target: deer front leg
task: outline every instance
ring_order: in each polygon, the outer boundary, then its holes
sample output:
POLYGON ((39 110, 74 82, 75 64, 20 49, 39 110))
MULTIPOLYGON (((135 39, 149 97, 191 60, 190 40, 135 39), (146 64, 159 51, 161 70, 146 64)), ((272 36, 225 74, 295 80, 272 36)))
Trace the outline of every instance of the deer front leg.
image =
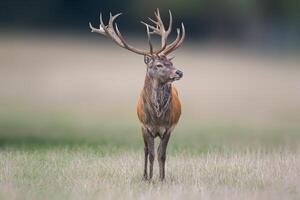
POLYGON ((144 174, 143 176, 146 181, 148 178, 147 168, 148 166, 148 147, 147 130, 144 128, 142 128, 142 131, 144 143, 144 174))
POLYGON ((148 177, 147 171, 148 159, 149 158, 150 165, 149 166, 149 178, 150 180, 153 176, 153 165, 155 153, 154 152, 154 136, 146 128, 142 128, 143 136, 145 145, 144 150, 145 154, 144 171, 144 178, 147 179, 148 177))
POLYGON ((152 179, 153 175, 153 167, 155 154, 154 149, 154 137, 148 129, 147 131, 146 137, 147 141, 148 153, 150 165, 149 168, 149 179, 152 179))
POLYGON ((160 179, 162 182, 165 178, 165 167, 166 155, 166 151, 168 143, 170 136, 170 132, 166 132, 161 139, 157 152, 158 154, 159 172, 160 179))

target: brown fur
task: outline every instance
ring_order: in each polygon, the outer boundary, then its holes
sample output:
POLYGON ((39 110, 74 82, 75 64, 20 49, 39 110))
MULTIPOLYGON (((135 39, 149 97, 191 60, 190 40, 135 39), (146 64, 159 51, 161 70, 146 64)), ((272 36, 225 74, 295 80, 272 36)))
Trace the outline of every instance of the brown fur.
MULTIPOLYGON (((166 125, 169 127, 175 126, 178 122, 181 115, 181 104, 178 96, 178 92, 176 88, 173 86, 171 86, 171 99, 169 105, 169 107, 166 112, 168 113, 167 116, 164 117, 169 119, 165 120, 168 121, 166 125)), ((150 114, 146 111, 145 106, 145 104, 147 104, 150 102, 147 102, 147 92, 145 89, 143 89, 140 95, 137 106, 137 113, 139 120, 143 125, 147 125, 149 123, 147 119, 151 118, 151 116, 147 116, 150 114)), ((147 81, 147 77, 144 84, 150 84, 147 81)), ((143 87, 145 88, 147 86, 146 85, 143 87)))
POLYGON ((163 24, 158 8, 155 13, 156 21, 151 19, 149 20, 156 25, 150 25, 142 22, 147 28, 148 41, 150 50, 141 50, 133 47, 126 42, 119 31, 116 24, 114 25, 114 21, 121 13, 114 15, 110 14, 108 25, 103 24, 102 16, 100 13, 100 24, 99 29, 95 28, 90 24, 91 31, 104 35, 110 38, 121 47, 143 56, 144 56, 144 61, 147 66, 147 71, 143 90, 142 91, 138 102, 137 109, 138 118, 142 124, 142 132, 145 145, 144 149, 145 155, 144 178, 148 179, 147 167, 148 159, 150 160, 149 171, 149 178, 151 179, 153 175, 154 147, 154 138, 159 136, 161 140, 157 151, 158 155, 160 178, 162 181, 165 177, 165 165, 167 145, 172 131, 180 118, 181 112, 181 105, 179 100, 177 90, 172 85, 173 82, 182 78, 183 72, 174 67, 171 61, 173 59, 168 59, 167 56, 181 45, 185 37, 185 29, 183 23, 181 25, 181 29, 177 29, 177 38, 171 43, 167 45, 167 39, 172 29, 172 16, 171 11, 169 11, 170 21, 168 29, 165 29, 164 22, 163 24), (161 48, 157 50, 154 50, 151 40, 151 34, 156 34, 161 36, 161 48))
POLYGON ((149 158, 149 178, 151 179, 153 175, 153 163, 155 154, 154 151, 154 138, 158 136, 160 137, 161 141, 157 150, 159 166, 160 175, 160 179, 164 181, 165 175, 165 169, 166 151, 168 143, 171 133, 178 121, 180 117, 181 113, 181 106, 177 91, 175 87, 173 87, 171 82, 163 83, 159 83, 151 78, 147 73, 145 80, 144 86, 139 98, 137 106, 137 114, 139 119, 142 124, 142 133, 145 145, 144 149, 145 153, 144 174, 144 178, 147 179, 148 178, 147 167, 149 158))
POLYGON ((178 122, 181 115, 181 105, 178 95, 177 89, 174 87, 172 87, 172 98, 170 107, 171 113, 171 119, 172 125, 176 125, 178 122))
MULTIPOLYGON (((178 92, 176 88, 173 85, 172 88, 171 98, 170 107, 170 124, 168 125, 172 126, 177 124, 180 118, 181 114, 181 105, 180 100, 178 96, 178 92)), ((144 91, 142 91, 139 98, 137 106, 137 113, 139 120, 142 124, 144 124, 146 123, 145 119, 144 104, 144 91)))

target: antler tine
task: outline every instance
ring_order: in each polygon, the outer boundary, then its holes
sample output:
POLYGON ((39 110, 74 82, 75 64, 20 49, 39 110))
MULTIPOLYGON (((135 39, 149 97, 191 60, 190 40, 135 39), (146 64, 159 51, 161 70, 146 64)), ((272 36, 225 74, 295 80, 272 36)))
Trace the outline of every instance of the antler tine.
POLYGON ((159 21, 157 21, 159 26, 160 26, 161 29, 165 30, 165 28, 160 15, 159 8, 156 9, 158 10, 154 13, 156 17, 156 19, 159 21))
MULTIPOLYGON (((105 31, 102 26, 101 24, 103 23, 100 23, 99 28, 99 29, 93 27, 91 23, 92 22, 89 22, 89 26, 91 30, 91 32, 94 32, 99 33, 105 35, 106 35, 105 31)), ((102 15, 100 12, 100 22, 104 22, 102 20, 102 15)))
POLYGON ((171 44, 167 45, 167 46, 164 51, 161 52, 162 54, 167 55, 167 52, 177 44, 180 40, 180 29, 178 28, 175 30, 177 31, 177 35, 176 38, 171 44))
POLYGON ((115 43, 124 48, 126 48, 126 44, 124 44, 120 38, 116 37, 113 35, 115 32, 113 27, 113 23, 116 18, 122 14, 123 13, 119 13, 113 16, 112 15, 110 12, 110 16, 109 21, 107 27, 106 24, 105 26, 102 18, 102 14, 100 12, 100 27, 102 27, 104 29, 106 36, 110 37, 114 42, 115 40, 115 43))
POLYGON ((91 30, 91 32, 96 32, 97 33, 104 34, 105 36, 105 34, 104 30, 100 27, 99 29, 93 27, 91 23, 92 22, 89 22, 89 26, 91 30))
POLYGON ((116 34, 122 42, 122 43, 126 49, 128 46, 124 40, 124 39, 118 28, 117 23, 115 24, 116 34))
POLYGON ((111 29, 113 27, 113 23, 116 18, 122 14, 123 13, 119 13, 113 16, 112 16, 111 12, 110 14, 109 25, 108 25, 111 29))
POLYGON ((157 22, 151 18, 149 16, 148 19, 152 22, 157 25, 157 22))
POLYGON ((155 18, 156 16, 156 21, 150 18, 148 18, 150 21, 156 25, 156 27, 155 27, 144 22, 142 22, 143 24, 147 26, 151 29, 152 29, 152 32, 148 32, 151 34, 156 34, 161 36, 161 47, 157 52, 156 50, 155 54, 158 54, 164 51, 167 46, 167 39, 170 33, 171 33, 172 25, 172 15, 170 9, 169 12, 170 18, 169 22, 169 26, 167 30, 166 30, 160 15, 160 12, 158 8, 157 9, 155 13, 154 11, 155 18))
POLYGON ((100 13, 100 29, 101 27, 104 31, 106 28, 106 27, 103 22, 102 15, 102 13, 100 13))
POLYGON ((185 28, 183 23, 181 23, 182 29, 182 34, 181 39, 177 44, 172 50, 173 51, 179 47, 183 42, 185 38, 185 28))
POLYGON ((146 26, 147 26, 153 30, 153 31, 149 33, 153 34, 154 33, 159 34, 159 30, 155 27, 146 23, 142 21, 140 22, 145 25, 146 26))
POLYGON ((169 25, 167 31, 165 28, 162 20, 160 14, 159 9, 154 12, 156 19, 156 21, 150 18, 148 19, 156 25, 154 26, 146 23, 142 21, 140 22, 146 26, 147 30, 148 41, 150 49, 150 53, 149 51, 137 49, 128 44, 120 32, 116 23, 114 27, 114 20, 123 13, 119 13, 115 15, 109 14, 110 16, 109 21, 107 25, 105 25, 102 18, 102 14, 100 12, 100 24, 98 29, 94 27, 89 22, 89 26, 92 32, 95 32, 106 36, 111 38, 115 43, 121 47, 129 50, 135 53, 142 55, 166 55, 178 48, 184 40, 185 36, 185 28, 183 24, 181 24, 182 34, 180 34, 180 29, 177 29, 177 36, 175 40, 171 44, 167 45, 167 40, 170 33, 171 33, 173 20, 171 11, 169 9, 169 25), (156 34, 161 36, 161 47, 158 51, 153 51, 153 46, 151 42, 151 34, 156 34))
POLYGON ((171 32, 173 20, 171 11, 169 9, 169 26, 167 32, 170 33, 171 32))
POLYGON ((114 29, 114 21, 117 17, 121 15, 123 13, 119 13, 115 15, 110 14, 108 25, 105 25, 102 18, 102 14, 100 12, 100 24, 99 29, 95 28, 89 22, 89 25, 91 29, 92 32, 100 33, 101 34, 111 38, 115 43, 121 47, 129 50, 135 53, 142 55, 148 55, 149 53, 149 51, 137 49, 128 44, 123 37, 120 32, 116 23, 114 29))
POLYGON ((153 46, 151 42, 151 38, 149 30, 149 26, 148 25, 146 26, 147 30, 148 41, 150 49, 150 54, 153 54, 153 46))
MULTIPOLYGON (((167 47, 167 39, 169 35, 171 32, 173 20, 172 18, 172 14, 170 10, 169 11, 169 26, 167 31, 166 32, 164 28, 164 30, 165 34, 163 38, 162 36, 162 47, 157 53, 159 54, 164 51, 165 51, 165 50, 167 47)), ((158 15, 161 22, 160 13, 159 15, 159 11, 158 9, 158 15)), ((178 30, 177 31, 178 33, 178 30)))
POLYGON ((176 49, 181 45, 185 38, 185 28, 183 22, 181 25, 182 30, 182 34, 180 38, 179 35, 180 37, 180 29, 177 29, 177 36, 175 40, 170 45, 169 44, 163 52, 162 50, 162 54, 167 55, 176 49))

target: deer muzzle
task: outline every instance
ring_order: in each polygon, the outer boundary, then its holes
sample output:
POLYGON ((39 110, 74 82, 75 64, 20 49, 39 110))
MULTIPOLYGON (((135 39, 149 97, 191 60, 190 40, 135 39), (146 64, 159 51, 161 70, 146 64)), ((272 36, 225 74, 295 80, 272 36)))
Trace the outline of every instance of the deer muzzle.
POLYGON ((183 76, 183 72, 177 69, 175 70, 174 70, 170 78, 172 80, 170 81, 175 81, 181 79, 183 76))

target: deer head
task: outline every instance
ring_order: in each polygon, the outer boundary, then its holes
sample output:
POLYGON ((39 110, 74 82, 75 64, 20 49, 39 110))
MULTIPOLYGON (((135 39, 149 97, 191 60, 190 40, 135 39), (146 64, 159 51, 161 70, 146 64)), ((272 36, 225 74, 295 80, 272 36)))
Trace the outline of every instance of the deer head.
POLYGON ((112 39, 115 43, 121 47, 140 55, 144 55, 144 61, 147 66, 147 75, 152 79, 157 81, 162 84, 179 80, 183 76, 182 72, 174 67, 172 61, 167 56, 181 45, 184 40, 185 36, 185 29, 183 23, 181 25, 181 30, 177 27, 177 36, 175 40, 171 43, 167 44, 168 37, 171 32, 172 28, 172 14, 169 10, 169 16, 170 16, 168 29, 166 30, 160 15, 159 8, 155 13, 156 20, 149 18, 153 25, 148 24, 142 21, 141 23, 146 26, 149 46, 149 50, 143 50, 135 48, 128 44, 120 32, 116 23, 114 25, 114 20, 122 14, 120 13, 113 16, 110 12, 110 17, 108 25, 104 25, 101 13, 100 15, 100 24, 99 29, 95 28, 89 23, 90 29, 91 27, 91 32, 95 32, 106 36, 112 39), (151 41, 151 35, 155 34, 161 36, 161 45, 160 49, 154 51, 153 45, 151 41))

